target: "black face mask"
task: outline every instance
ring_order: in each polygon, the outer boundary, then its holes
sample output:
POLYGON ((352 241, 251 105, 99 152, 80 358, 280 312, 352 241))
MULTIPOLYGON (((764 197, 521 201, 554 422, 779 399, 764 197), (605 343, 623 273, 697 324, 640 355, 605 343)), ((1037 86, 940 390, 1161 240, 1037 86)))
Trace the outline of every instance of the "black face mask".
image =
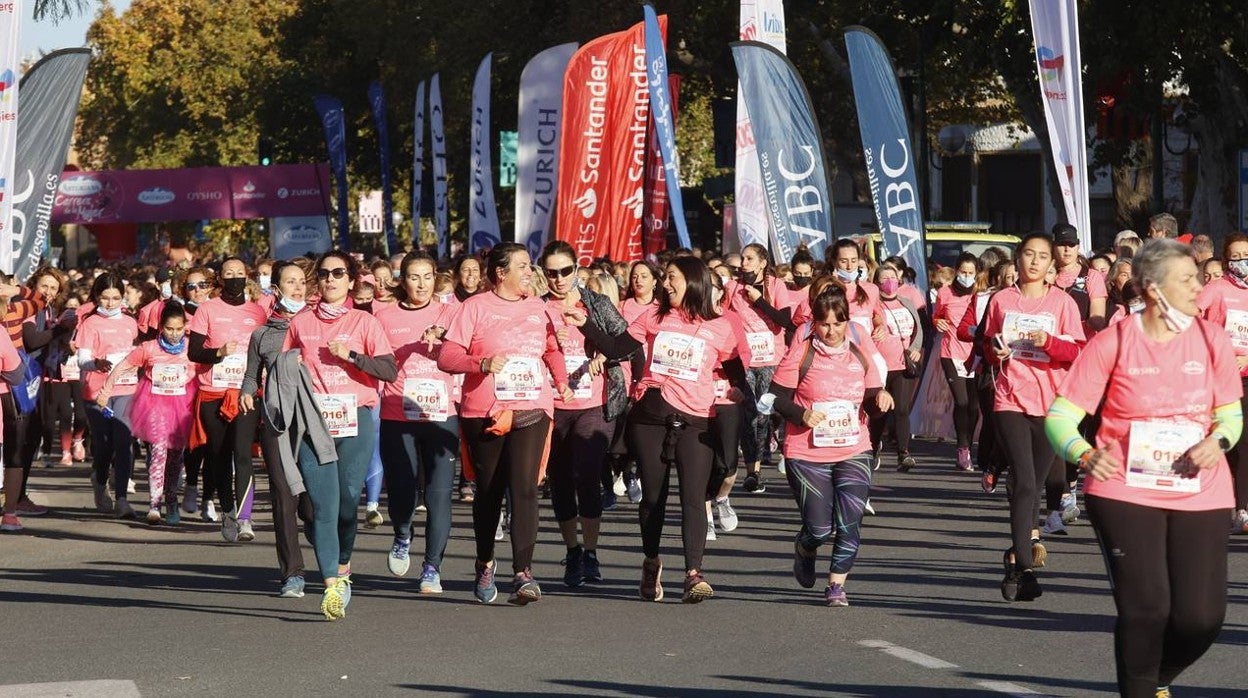
POLYGON ((373 301, 367 302, 354 302, 353 304, 355 309, 368 313, 372 312, 373 301))
POLYGON ((810 276, 793 276, 793 283, 795 288, 800 289, 805 288, 810 285, 814 278, 810 276))
POLYGON ((741 282, 746 285, 751 286, 757 284, 759 281, 759 275, 755 272, 751 272, 741 271, 740 274, 741 282))
POLYGON ((247 279, 236 277, 223 279, 223 289, 222 294, 225 299, 241 299, 245 292, 247 279))

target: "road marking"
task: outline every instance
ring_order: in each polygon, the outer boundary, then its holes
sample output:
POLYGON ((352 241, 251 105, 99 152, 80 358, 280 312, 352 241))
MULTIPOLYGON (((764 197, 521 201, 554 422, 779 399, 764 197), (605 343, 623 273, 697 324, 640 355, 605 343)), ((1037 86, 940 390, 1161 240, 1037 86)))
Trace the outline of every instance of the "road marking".
POLYGON ((858 642, 863 646, 880 649, 887 654, 929 669, 949 669, 958 668, 957 665, 935 657, 881 640, 869 640, 858 642))
POLYGON ((1013 683, 1001 681, 980 681, 977 685, 990 690, 1014 696, 1036 696, 1041 694, 1013 683))
POLYGON ((80 696, 95 698, 140 698, 141 694, 133 681, 123 680, 94 680, 87 681, 40 683, 0 686, 0 698, 72 698, 80 696))

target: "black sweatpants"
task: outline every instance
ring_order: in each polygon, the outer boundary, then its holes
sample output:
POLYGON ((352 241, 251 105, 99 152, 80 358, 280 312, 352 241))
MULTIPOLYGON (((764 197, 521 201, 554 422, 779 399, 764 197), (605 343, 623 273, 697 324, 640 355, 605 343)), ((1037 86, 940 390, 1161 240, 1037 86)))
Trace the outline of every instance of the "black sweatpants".
POLYGON ((232 421, 226 422, 219 413, 223 400, 202 402, 199 416, 207 436, 206 472, 205 481, 212 480, 224 512, 235 512, 236 507, 243 513, 250 514, 247 498, 254 483, 254 472, 252 462, 252 444, 256 438, 259 410, 253 410, 245 414, 240 412, 232 421))
POLYGON ((1044 432, 1044 418, 1026 415, 1019 412, 996 412, 999 439, 1007 454, 1010 464, 1010 523, 1012 544, 1018 569, 1030 569, 1033 565, 1031 543, 1031 532, 1036 526, 1040 493, 1055 458, 1055 453, 1044 432))
POLYGON ((538 503, 538 476, 552 420, 544 414, 538 422, 500 436, 485 432, 492 422, 489 418, 461 418, 460 423, 468 446, 476 476, 477 492, 473 504, 473 523, 478 561, 487 562, 495 559, 495 534, 501 514, 502 503, 510 490, 512 563, 513 571, 517 573, 531 567, 537 536, 539 520, 538 503))
POLYGON ((1114 632, 1119 695, 1131 698, 1152 698, 1158 686, 1168 686, 1207 651, 1221 631, 1226 609, 1228 540, 1226 530, 1229 510, 1189 511, 1166 510, 1093 496, 1085 498, 1090 520, 1102 549, 1118 614, 1114 632))
MULTIPOLYGON (((715 405, 715 417, 710 421, 709 428, 714 449, 714 459, 715 469, 725 472, 724 480, 736 475, 739 467, 738 450, 740 446, 741 428, 743 422, 742 411, 746 408, 740 403, 715 405)), ((714 491, 707 494, 714 495, 714 491)))
POLYGON ((869 432, 873 447, 881 443, 890 417, 893 419, 894 433, 897 444, 898 454, 908 453, 911 434, 910 415, 915 386, 915 379, 905 377, 901 369, 887 372, 886 389, 894 400, 894 409, 890 412, 871 417, 869 421, 869 432))
POLYGON ((579 518, 598 519, 602 517, 603 469, 615 424, 606 422, 601 406, 578 410, 555 409, 550 453, 547 470, 552 506, 557 521, 561 523, 579 518))

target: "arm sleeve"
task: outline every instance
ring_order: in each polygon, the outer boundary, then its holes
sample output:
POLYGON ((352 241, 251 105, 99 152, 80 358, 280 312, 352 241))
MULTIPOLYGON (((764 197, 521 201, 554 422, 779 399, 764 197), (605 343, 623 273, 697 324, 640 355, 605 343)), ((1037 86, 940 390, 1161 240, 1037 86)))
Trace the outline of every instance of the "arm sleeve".
POLYGON ((1081 343, 1063 338, 1050 334, 1048 343, 1044 348, 1045 352, 1048 353, 1052 361, 1062 364, 1068 364, 1074 361, 1077 357, 1080 351, 1081 343))
POLYGON ((627 332, 614 336, 607 333, 591 321, 586 323, 580 330, 584 335, 607 359, 615 361, 622 361, 643 347, 641 342, 627 332))
POLYGON ((1075 463, 1084 452, 1094 447, 1080 435, 1077 427, 1087 413, 1066 398, 1059 395, 1049 409, 1045 421, 1045 434, 1056 452, 1065 462, 1075 463))
POLYGON ((259 346, 263 336, 268 330, 263 328, 253 334, 248 346, 247 362, 240 393, 254 397, 257 393, 259 388, 259 378, 262 367, 262 361, 259 351, 259 346))
POLYGON ((398 368, 396 359, 393 354, 387 354, 380 356, 368 356, 364 354, 357 353, 355 358, 354 365, 365 373, 383 382, 392 382, 396 380, 398 375, 398 368))
POLYGON ((776 397, 773 403, 773 410, 787 421, 797 426, 803 426, 802 419, 806 410, 794 402, 794 389, 779 385, 773 382, 769 391, 776 397))
POLYGON ((1224 437, 1234 446, 1239 440, 1242 435, 1243 418, 1242 405, 1238 400, 1215 408, 1213 415, 1214 423, 1213 433, 1224 437))
POLYGON ((204 347, 207 340, 205 335, 193 332, 189 336, 188 358, 195 363, 211 365, 219 363, 221 359, 216 350, 204 347))
POLYGON ((774 323, 781 329, 790 330, 794 328, 791 308, 777 308, 768 303, 764 296, 761 296, 752 303, 752 307, 759 313, 774 323))

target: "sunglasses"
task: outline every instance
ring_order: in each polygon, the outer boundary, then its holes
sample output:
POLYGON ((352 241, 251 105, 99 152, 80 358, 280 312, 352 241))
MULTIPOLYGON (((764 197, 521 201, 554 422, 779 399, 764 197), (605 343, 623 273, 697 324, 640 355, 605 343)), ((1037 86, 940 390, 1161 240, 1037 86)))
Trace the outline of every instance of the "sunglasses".
POLYGON ((576 272, 577 269, 575 265, 571 265, 560 269, 554 269, 548 268, 544 269, 545 276, 551 279, 567 277, 576 272))
POLYGON ((212 285, 207 282, 189 282, 185 284, 185 288, 189 291, 204 290, 210 289, 212 285))
POLYGON ((341 279, 348 275, 348 269, 342 267, 331 269, 317 269, 317 278, 321 280, 327 280, 331 275, 336 279, 341 279))

